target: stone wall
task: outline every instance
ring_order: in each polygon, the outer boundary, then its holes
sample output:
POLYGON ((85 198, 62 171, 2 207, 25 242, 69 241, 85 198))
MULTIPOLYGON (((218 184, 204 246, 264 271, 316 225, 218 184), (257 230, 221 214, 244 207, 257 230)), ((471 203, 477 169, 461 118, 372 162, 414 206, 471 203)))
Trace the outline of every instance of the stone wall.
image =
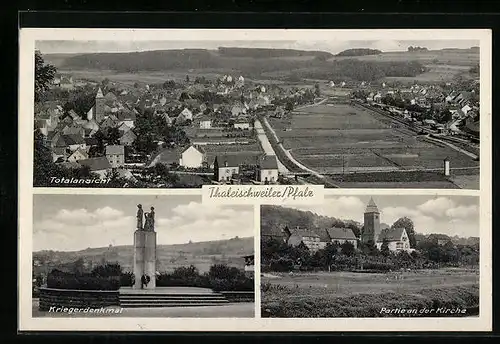
POLYGON ((88 307, 95 308, 119 305, 119 291, 80 290, 66 289, 58 289, 42 287, 39 290, 39 310, 43 311, 47 311, 52 307, 60 307, 77 308, 88 307))

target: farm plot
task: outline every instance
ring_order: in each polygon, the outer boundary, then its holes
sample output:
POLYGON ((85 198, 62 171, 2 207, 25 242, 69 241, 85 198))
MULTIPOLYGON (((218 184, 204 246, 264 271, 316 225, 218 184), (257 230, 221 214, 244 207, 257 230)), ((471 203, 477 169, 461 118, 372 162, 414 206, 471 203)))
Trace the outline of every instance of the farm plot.
POLYGON ((272 119, 270 123, 274 128, 283 145, 295 158, 306 166, 321 173, 330 174, 361 172, 419 170, 433 170, 443 168, 443 159, 448 158, 452 168, 474 168, 480 164, 471 158, 444 145, 440 146, 427 141, 423 138, 407 130, 390 127, 391 120, 381 115, 345 104, 314 106, 302 109, 299 113, 293 113, 290 119, 284 120, 272 119))

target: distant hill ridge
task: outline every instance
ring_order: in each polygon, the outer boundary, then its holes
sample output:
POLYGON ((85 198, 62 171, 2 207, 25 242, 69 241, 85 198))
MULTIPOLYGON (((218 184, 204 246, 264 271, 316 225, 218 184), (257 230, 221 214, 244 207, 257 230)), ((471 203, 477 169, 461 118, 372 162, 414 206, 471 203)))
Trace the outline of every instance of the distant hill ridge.
MULTIPOLYGON (((359 237, 359 231, 364 224, 351 220, 341 220, 337 218, 319 215, 310 211, 306 211, 285 207, 269 205, 261 206, 261 235, 268 237, 280 237, 283 235, 281 231, 286 225, 290 228, 298 227, 308 229, 323 229, 335 226, 340 226, 344 225, 352 229, 355 235, 359 237)), ((475 237, 469 237, 467 238, 456 236, 448 236, 453 243, 463 245, 475 245, 479 243, 479 238, 475 237)), ((425 240, 430 234, 425 235, 416 233, 420 240, 425 240)), ((381 223, 381 229, 388 228, 388 224, 381 223)))
MULTIPOLYGON (((245 250, 252 252, 253 250, 253 237, 236 237, 231 239, 188 243, 184 244, 160 245, 156 246, 158 251, 167 251, 191 253, 201 253, 209 251, 214 248, 222 249, 226 250, 225 254, 238 253, 245 250)), ((110 250, 117 251, 133 251, 133 245, 120 245, 118 246, 112 246, 91 248, 75 251, 57 251, 47 250, 35 251, 33 255, 41 255, 51 253, 63 255, 68 254, 75 254, 96 255, 101 254, 110 250)))
POLYGON ((338 53, 336 56, 358 56, 373 55, 377 55, 382 53, 382 51, 377 49, 359 48, 355 48, 353 49, 348 49, 338 53))

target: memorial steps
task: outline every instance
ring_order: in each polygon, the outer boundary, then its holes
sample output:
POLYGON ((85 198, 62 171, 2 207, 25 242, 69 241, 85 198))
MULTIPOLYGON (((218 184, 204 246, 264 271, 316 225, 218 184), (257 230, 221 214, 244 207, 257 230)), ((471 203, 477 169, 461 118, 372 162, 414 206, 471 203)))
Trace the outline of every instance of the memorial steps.
POLYGON ((198 291, 186 290, 186 292, 181 291, 184 288, 172 288, 172 290, 167 290, 168 288, 157 288, 153 290, 136 290, 132 289, 128 290, 120 290, 119 300, 120 302, 120 306, 126 308, 137 307, 182 307, 205 306, 213 306, 229 304, 229 301, 220 293, 214 292, 211 290, 202 290, 198 291))

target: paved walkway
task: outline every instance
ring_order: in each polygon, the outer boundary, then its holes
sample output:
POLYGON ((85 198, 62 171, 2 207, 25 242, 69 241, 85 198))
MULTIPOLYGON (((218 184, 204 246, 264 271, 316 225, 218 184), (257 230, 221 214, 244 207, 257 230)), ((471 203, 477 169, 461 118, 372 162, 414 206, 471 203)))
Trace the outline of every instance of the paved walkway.
MULTIPOLYGON (((262 126, 262 124, 259 120, 255 120, 255 128, 257 135, 262 147, 267 155, 276 156, 276 154, 264 130, 262 126)), ((276 158, 278 165, 278 171, 283 174, 286 174, 290 172, 282 163, 277 156, 276 158)))
POLYGON ((75 313, 71 314, 65 313, 59 313, 44 311, 39 311, 38 306, 38 299, 33 299, 32 316, 35 317, 74 318, 107 317, 126 317, 130 318, 151 317, 191 318, 251 318, 255 317, 255 305, 253 302, 235 303, 226 305, 214 306, 182 307, 146 308, 131 308, 109 307, 107 308, 114 308, 115 312, 105 313, 75 313))

